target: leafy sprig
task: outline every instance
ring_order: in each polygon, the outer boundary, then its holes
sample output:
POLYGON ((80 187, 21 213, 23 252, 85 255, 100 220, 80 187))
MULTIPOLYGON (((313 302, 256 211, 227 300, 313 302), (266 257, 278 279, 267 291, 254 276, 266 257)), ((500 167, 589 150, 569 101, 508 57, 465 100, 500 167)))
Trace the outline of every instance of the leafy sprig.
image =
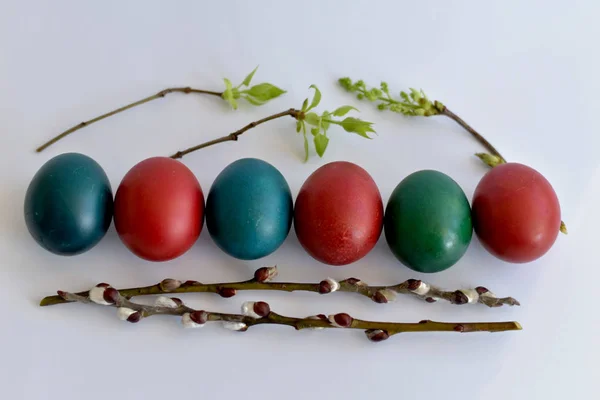
POLYGON ((222 94, 222 98, 230 104, 233 109, 237 109, 238 105, 238 101, 241 97, 250 103, 256 106, 260 106, 273 99, 287 92, 278 87, 269 83, 262 83, 249 87, 253 77, 258 68, 258 65, 254 70, 250 72, 240 84, 234 87, 229 79, 224 78, 225 86, 225 90, 222 94), (247 89, 240 89, 245 86, 247 89))
POLYGON ((359 111, 352 106, 347 105, 339 107, 332 112, 324 111, 320 114, 313 111, 321 102, 322 94, 315 84, 309 87, 315 91, 312 99, 306 98, 300 109, 291 108, 283 111, 252 122, 237 130, 226 135, 174 153, 171 157, 177 159, 196 151, 217 144, 232 141, 237 141, 242 134, 267 122, 288 116, 296 119, 296 132, 302 132, 304 141, 305 161, 309 159, 309 131, 312 136, 315 149, 319 156, 323 157, 329 143, 327 132, 331 125, 339 125, 346 131, 370 139, 369 132, 376 133, 372 127, 373 123, 352 117, 341 118, 353 110, 359 111))
POLYGON ((314 85, 310 85, 315 92, 310 103, 308 98, 304 100, 300 114, 297 120, 296 129, 298 133, 302 131, 304 139, 305 161, 309 158, 309 142, 306 124, 309 124, 309 130, 313 138, 314 147, 319 157, 323 157, 329 143, 329 138, 327 132, 331 125, 340 125, 346 132, 355 133, 364 138, 371 139, 368 133, 376 131, 372 128, 373 123, 352 117, 347 117, 342 120, 337 119, 334 117, 343 117, 353 110, 358 111, 355 107, 347 105, 339 107, 332 112, 326 110, 319 114, 311 111, 319 105, 322 97, 320 90, 314 85))
POLYGON ((443 104, 437 101, 431 101, 422 90, 410 88, 410 92, 400 91, 400 99, 394 99, 389 92, 389 85, 385 82, 381 82, 379 89, 375 87, 368 88, 362 79, 354 82, 350 78, 346 77, 339 79, 340 85, 348 91, 356 93, 359 100, 366 99, 373 102, 378 102, 377 106, 379 110, 387 110, 409 116, 428 116, 439 115, 445 108, 443 104))

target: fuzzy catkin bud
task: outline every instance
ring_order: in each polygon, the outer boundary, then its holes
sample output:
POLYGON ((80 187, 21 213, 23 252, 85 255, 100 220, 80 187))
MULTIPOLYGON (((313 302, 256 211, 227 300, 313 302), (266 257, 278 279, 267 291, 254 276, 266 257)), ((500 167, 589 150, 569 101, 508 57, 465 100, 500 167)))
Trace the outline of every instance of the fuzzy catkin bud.
POLYGON ((194 315, 194 318, 192 318, 192 314, 194 314, 198 312, 194 312, 192 313, 184 313, 182 316, 182 324, 184 328, 198 328, 204 326, 205 321, 203 322, 202 323, 201 315, 194 315))
POLYGON ((183 301, 182 300, 178 298, 172 297, 171 299, 177 306, 178 307, 183 305, 183 301))
POLYGON ((88 296, 91 301, 97 304, 104 305, 109 305, 113 303, 111 303, 105 300, 104 295, 105 291, 107 287, 103 286, 96 286, 90 290, 88 296))
POLYGON ((466 304, 469 302, 469 298, 460 290, 456 290, 453 294, 451 301, 454 304, 461 305, 466 304))
POLYGON ((190 319, 194 322, 199 325, 201 325, 205 324, 208 320, 208 313, 202 310, 197 310, 199 311, 194 311, 190 313, 189 314, 190 319))
POLYGON ((104 291, 103 296, 104 300, 109 303, 111 304, 115 304, 119 298, 119 293, 116 289, 111 287, 107 287, 104 291))
POLYGON ((181 286, 181 281, 175 279, 167 278, 160 282, 159 286, 162 291, 167 292, 175 290, 181 286))
POLYGON ((164 296, 160 296, 156 298, 155 302, 155 306, 161 307, 176 308, 180 305, 174 299, 164 296))
POLYGON ((479 296, 478 292, 476 290, 472 289, 461 289, 463 290, 459 290, 466 296, 468 304, 469 303, 474 303, 478 302, 479 296))
POLYGON ((140 312, 138 311, 139 312, 135 312, 129 316, 126 320, 129 322, 134 323, 136 323, 140 321, 142 316, 140 312))
POLYGON ((353 322, 353 318, 349 315, 345 313, 339 313, 334 315, 330 315, 328 318, 331 324, 334 326, 341 328, 349 328, 353 322))
POLYGON ((419 280, 413 279, 409 279, 407 282, 407 286, 408 290, 413 291, 418 289, 421 284, 421 281, 419 280))
POLYGON ((340 286, 339 282, 331 278, 327 278, 319 283, 319 293, 322 294, 326 294, 334 292, 338 290, 339 290, 340 286))
POLYGON ((423 282, 419 280, 420 281, 415 281, 419 284, 418 285, 415 289, 411 289, 412 292, 414 293, 422 296, 428 293, 430 289, 430 286, 426 283, 423 282))
POLYGON ((255 303, 253 308, 255 313, 261 317, 265 317, 269 315, 271 311, 268 303, 261 301, 255 303))
POLYGON ((256 302, 249 301, 242 304, 242 313, 247 316, 257 319, 267 316, 270 312, 270 306, 265 302, 260 301, 256 302))
POLYGON ((378 329, 370 329, 365 331, 365 333, 368 339, 373 342, 380 342, 385 340, 389 338, 389 335, 387 331, 378 329))
POLYGON ((229 330, 236 331, 245 331, 249 328, 248 327, 245 323, 241 322, 226 321, 223 323, 223 327, 229 330))
POLYGON ((490 291, 486 288, 481 286, 476 287, 475 289, 479 295, 481 295, 490 291))
POLYGON ((272 267, 262 267, 256 270, 254 275, 254 279, 258 282, 263 283, 269 282, 276 277, 278 273, 276 265, 272 267))
POLYGON ((217 289, 217 293, 222 297, 224 298, 228 298, 232 297, 236 294, 236 290, 231 288, 223 288, 221 287, 217 289))
POLYGON ((391 302, 395 300, 396 300, 398 293, 395 291, 391 289, 382 289, 378 291, 386 300, 386 302, 391 302))
POLYGON ((118 308, 117 309, 117 315, 119 319, 124 321, 129 319, 130 316, 136 313, 136 311, 132 309, 125 307, 120 307, 118 308))
POLYGON ((492 292, 487 289, 487 288, 480 286, 478 287, 476 287, 475 290, 479 295, 479 296, 484 297, 496 298, 496 295, 492 292))
POLYGON ((384 304, 388 302, 387 298, 380 292, 382 291, 378 291, 372 296, 372 300, 376 302, 377 303, 384 304))

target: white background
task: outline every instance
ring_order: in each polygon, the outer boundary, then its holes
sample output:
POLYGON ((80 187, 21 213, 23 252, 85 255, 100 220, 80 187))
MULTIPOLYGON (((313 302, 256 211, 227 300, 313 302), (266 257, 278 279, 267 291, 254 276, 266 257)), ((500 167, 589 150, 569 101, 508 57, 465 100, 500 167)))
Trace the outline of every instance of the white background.
POLYGON ((0 234, 1 273, 0 386, 3 399, 208 398, 408 398, 412 396, 501 399, 575 398, 598 389, 598 316, 595 286, 600 276, 597 258, 600 191, 598 113, 600 88, 598 47, 600 6, 596 1, 263 1, 129 1, 3 1, 0 8, 0 95, 1 147, 0 234), (460 127, 443 117, 411 119, 381 112, 340 90, 335 80, 346 75, 376 84, 386 79, 395 93, 414 85, 440 100, 486 135, 508 159, 527 163, 542 172, 556 188, 569 230, 540 261, 524 265, 510 265, 492 258, 474 238, 466 256, 450 269, 428 277, 411 271, 394 260, 382 236, 376 248, 361 261, 339 269, 315 262, 301 248, 293 232, 280 250, 264 259, 249 263, 235 260, 217 249, 205 228, 197 244, 186 255, 167 263, 148 263, 133 256, 120 242, 113 228, 99 245, 84 255, 70 258, 54 256, 37 246, 26 230, 22 212, 24 194, 31 177, 46 160, 61 152, 80 151, 96 159, 105 169, 115 190, 127 170, 146 157, 165 154, 230 132, 251 121, 291 107, 299 107, 314 82, 323 90, 322 110, 348 104, 359 106, 361 118, 376 122, 377 137, 371 142, 332 127, 330 147, 322 160, 312 152, 309 163, 302 163, 302 141, 291 119, 280 119, 247 133, 236 143, 226 143, 191 155, 182 161, 196 174, 206 194, 214 178, 228 164, 242 157, 259 157, 277 166, 288 180, 295 196, 308 174, 327 162, 346 159, 365 167, 379 185, 385 203, 399 180, 418 169, 433 168, 451 175, 470 197, 486 169, 471 155, 482 149, 460 127), (356 317, 379 320, 414 321, 429 319, 449 321, 518 320, 524 331, 493 334, 404 334, 378 344, 368 342, 360 331, 296 332, 286 327, 260 326, 243 333, 226 331, 216 324, 200 330, 184 330, 174 317, 153 318, 134 324, 120 322, 112 309, 73 304, 40 309, 38 301, 58 289, 76 291, 104 281, 119 287, 153 284, 166 277, 212 281, 244 280, 259 266, 279 264, 281 280, 308 281, 355 276, 374 284, 392 284, 414 276, 451 289, 483 285, 502 295, 511 295, 523 302, 520 308, 426 304, 403 296, 394 304, 378 305, 365 298, 342 293, 324 297, 311 293, 245 293, 226 300, 210 294, 184 297, 194 307, 236 313, 243 300, 266 300, 280 313, 298 316, 345 311, 356 317), (224 76, 238 83, 259 63, 256 82, 268 81, 287 89, 286 95, 258 109, 245 103, 235 112, 217 98, 176 94, 88 127, 43 153, 35 154, 33 148, 69 126, 172 85, 222 90, 224 76))

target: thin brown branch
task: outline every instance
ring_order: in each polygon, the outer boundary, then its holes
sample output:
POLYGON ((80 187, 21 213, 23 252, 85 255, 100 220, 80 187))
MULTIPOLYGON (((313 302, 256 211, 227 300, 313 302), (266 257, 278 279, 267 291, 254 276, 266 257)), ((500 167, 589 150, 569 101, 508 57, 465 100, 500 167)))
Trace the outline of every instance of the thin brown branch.
POLYGON ((506 163, 505 159, 493 145, 460 117, 447 108, 448 107, 443 106, 439 114, 449 117, 460 125, 466 130, 481 144, 492 154, 500 159, 502 163, 506 163))
MULTIPOLYGON (((356 278, 349 278, 339 282, 329 278, 318 283, 270 282, 277 274, 277 267, 263 267, 256 271, 253 279, 239 282, 217 283, 206 284, 195 281, 180 282, 174 279, 166 279, 155 285, 143 287, 123 289, 119 290, 120 295, 130 298, 137 296, 156 295, 170 293, 215 293, 225 297, 233 297, 237 291, 283 291, 287 292, 304 291, 326 294, 337 291, 342 292, 356 293, 367 297, 378 303, 385 303, 393 301, 398 294, 410 295, 430 303, 440 300, 444 300, 456 305, 481 303, 489 307, 499 307, 505 304, 512 306, 521 304, 512 297, 501 298, 496 296, 486 288, 480 286, 473 289, 466 289, 451 291, 447 291, 419 280, 410 279, 398 284, 389 286, 371 286, 356 278)), ((69 302, 60 296, 48 296, 41 300, 40 306, 49 306, 69 302)), ((76 294, 80 296, 88 296, 90 292, 84 291, 76 294)))
POLYGON ((233 314, 213 312, 193 309, 185 305, 180 299, 164 297, 158 298, 155 305, 144 305, 133 302, 123 296, 116 290, 105 284, 93 288, 89 295, 85 296, 59 291, 59 296, 69 302, 94 303, 118 308, 117 313, 120 319, 135 323, 142 319, 155 315, 166 315, 181 316, 184 327, 195 328, 203 326, 207 322, 223 322, 226 328, 237 331, 246 331, 250 326, 265 324, 290 326, 298 330, 304 329, 343 328, 364 330, 368 339, 374 342, 383 341, 395 334, 409 332, 455 332, 459 333, 478 332, 495 332, 521 330, 521 326, 517 321, 499 322, 439 322, 424 320, 417 323, 405 323, 372 321, 357 319, 345 313, 339 313, 327 316, 321 314, 304 318, 289 317, 272 312, 269 304, 262 302, 247 302, 242 305, 242 314, 233 314))
POLYGON ((119 113, 154 100, 165 97, 167 94, 176 92, 188 94, 190 93, 205 94, 221 97, 222 93, 220 92, 197 89, 186 87, 177 87, 175 88, 167 88, 153 95, 129 104, 89 120, 80 123, 70 128, 51 139, 36 149, 36 152, 40 152, 60 140, 74 132, 92 124, 119 113))
POLYGON ((200 144, 177 152, 169 157, 174 159, 178 159, 192 152, 220 143, 231 141, 237 141, 239 136, 251 129, 266 122, 286 116, 290 116, 296 119, 300 119, 304 117, 301 111, 291 108, 291 109, 272 115, 250 123, 240 129, 225 136, 212 140, 200 144))
MULTIPOLYGON (((489 153, 498 158, 490 161, 486 153, 480 153, 476 154, 482 161, 492 167, 497 166, 495 165, 506 163, 507 161, 490 142, 481 135, 461 118, 446 107, 437 101, 435 103, 439 110, 441 115, 444 115, 452 119, 460 125, 472 135, 478 142, 484 146, 489 153)), ((559 229, 562 234, 567 234, 567 228, 565 223, 561 219, 561 224, 559 229)))

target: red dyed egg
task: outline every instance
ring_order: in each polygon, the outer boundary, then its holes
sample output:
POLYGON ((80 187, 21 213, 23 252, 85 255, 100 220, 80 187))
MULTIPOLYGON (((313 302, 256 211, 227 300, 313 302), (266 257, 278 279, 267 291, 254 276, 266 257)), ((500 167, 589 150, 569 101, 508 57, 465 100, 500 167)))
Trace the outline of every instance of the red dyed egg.
POLYGON ((345 265, 361 259, 374 247, 382 231, 383 217, 383 205, 379 189, 369 174, 359 166, 348 162, 332 162, 321 167, 311 174, 302 186, 295 203, 294 218, 294 225, 297 236, 302 246, 313 258, 330 265, 345 265))
POLYGON ((181 162, 165 157, 153 157, 138 163, 125 175, 116 192, 114 207, 114 220, 116 229, 121 240, 133 253, 144 259, 152 261, 166 261, 182 255, 193 245, 199 236, 204 222, 204 196, 198 181, 192 172, 181 162))
POLYGON ((560 206, 556 193, 548 181, 537 171, 525 165, 517 163, 507 163, 494 167, 480 181, 475 191, 472 204, 473 222, 475 231, 484 247, 495 256, 503 260, 514 263, 524 263, 533 261, 544 255, 553 245, 559 233, 561 218, 560 206))

